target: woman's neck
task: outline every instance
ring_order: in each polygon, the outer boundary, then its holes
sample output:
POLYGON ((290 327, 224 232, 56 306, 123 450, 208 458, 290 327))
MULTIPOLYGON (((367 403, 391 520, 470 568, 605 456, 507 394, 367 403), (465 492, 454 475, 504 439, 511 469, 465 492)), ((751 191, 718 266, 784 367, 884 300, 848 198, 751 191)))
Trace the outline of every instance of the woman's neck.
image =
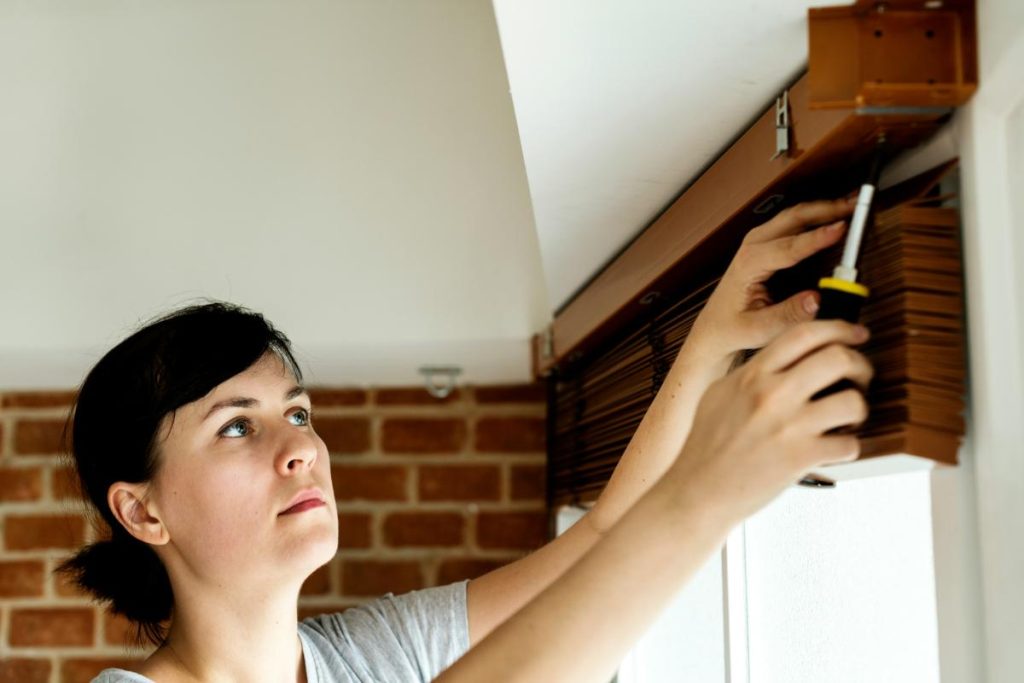
POLYGON ((177 683, 181 681, 200 681, 212 683, 223 681, 250 681, 254 683, 290 681, 306 683, 304 659, 297 628, 297 607, 298 589, 267 594, 241 594, 217 586, 216 590, 197 590, 181 591, 183 598, 176 591, 174 614, 166 643, 145 662, 139 672, 159 683, 177 683))

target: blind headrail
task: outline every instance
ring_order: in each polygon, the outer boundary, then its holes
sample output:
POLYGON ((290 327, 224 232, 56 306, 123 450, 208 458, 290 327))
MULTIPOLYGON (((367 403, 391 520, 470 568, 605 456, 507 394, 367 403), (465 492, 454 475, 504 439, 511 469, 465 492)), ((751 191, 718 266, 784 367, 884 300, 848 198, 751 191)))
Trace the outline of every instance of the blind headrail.
POLYGON ((931 135, 958 104, 963 104, 975 90, 977 78, 974 0, 951 0, 936 9, 926 9, 919 3, 897 1, 889 12, 877 12, 878 3, 859 0, 853 5, 808 10, 809 70, 767 106, 758 120, 559 312, 547 330, 532 337, 533 371, 536 378, 544 377, 565 360, 579 357, 646 312, 646 306, 661 294, 702 280, 728 257, 746 231, 768 219, 780 207, 846 188, 828 171, 840 168, 848 172, 866 163, 872 145, 864 143, 884 134, 892 152, 916 145, 931 135), (777 129, 781 107, 786 128, 783 135, 777 129))

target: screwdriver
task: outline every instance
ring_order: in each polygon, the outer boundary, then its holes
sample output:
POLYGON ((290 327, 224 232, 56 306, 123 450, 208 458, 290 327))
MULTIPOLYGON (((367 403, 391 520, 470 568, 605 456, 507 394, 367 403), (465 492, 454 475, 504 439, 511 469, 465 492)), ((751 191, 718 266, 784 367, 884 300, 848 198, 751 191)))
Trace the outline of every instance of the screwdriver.
MULTIPOLYGON (((857 323, 862 306, 869 294, 869 289, 856 281, 858 272, 856 265, 865 227, 871 211, 873 198, 878 184, 882 163, 882 146, 885 138, 880 136, 872 161, 867 180, 861 185, 840 263, 834 269, 832 276, 820 279, 818 285, 820 296, 820 305, 815 319, 841 319, 851 323, 857 323)), ((810 474, 798 481, 800 485, 818 488, 835 488, 835 481, 817 474, 810 474)), ((856 388, 855 384, 846 378, 816 393, 810 400, 816 400, 849 388, 856 388)))

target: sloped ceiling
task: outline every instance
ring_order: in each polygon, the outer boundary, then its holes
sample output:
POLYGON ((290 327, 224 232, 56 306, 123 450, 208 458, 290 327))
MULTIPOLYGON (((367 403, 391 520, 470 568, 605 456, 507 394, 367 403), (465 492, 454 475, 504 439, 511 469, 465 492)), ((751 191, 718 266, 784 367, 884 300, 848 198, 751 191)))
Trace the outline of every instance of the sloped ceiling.
POLYGON ((529 380, 529 340, 594 272, 644 227, 799 71, 805 58, 805 2, 770 0, 722 3, 537 1, 427 0, 412 2, 179 2, 162 4, 57 0, 45 3, 0 2, 0 230, 0 389, 76 386, 99 356, 146 319, 203 296, 229 300, 260 310, 292 338, 312 383, 417 384, 420 365, 459 364, 464 383, 529 380))
POLYGON ((550 300, 556 310, 641 231, 807 67, 807 8, 835 3, 795 0, 594 2, 590 0, 494 0, 522 144, 550 300))

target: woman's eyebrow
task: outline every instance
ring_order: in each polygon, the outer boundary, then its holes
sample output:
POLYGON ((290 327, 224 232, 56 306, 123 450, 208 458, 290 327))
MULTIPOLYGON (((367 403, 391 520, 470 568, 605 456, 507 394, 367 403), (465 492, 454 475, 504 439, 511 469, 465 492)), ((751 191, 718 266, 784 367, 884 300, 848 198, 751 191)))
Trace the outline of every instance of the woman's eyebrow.
MULTIPOLYGON (((204 422, 216 411, 224 408, 235 407, 245 408, 258 406, 260 402, 254 398, 244 397, 235 397, 218 402, 213 405, 202 421, 204 422)), ((304 394, 308 396, 307 390, 303 386, 297 385, 288 390, 284 395, 283 400, 288 401, 304 394)))

